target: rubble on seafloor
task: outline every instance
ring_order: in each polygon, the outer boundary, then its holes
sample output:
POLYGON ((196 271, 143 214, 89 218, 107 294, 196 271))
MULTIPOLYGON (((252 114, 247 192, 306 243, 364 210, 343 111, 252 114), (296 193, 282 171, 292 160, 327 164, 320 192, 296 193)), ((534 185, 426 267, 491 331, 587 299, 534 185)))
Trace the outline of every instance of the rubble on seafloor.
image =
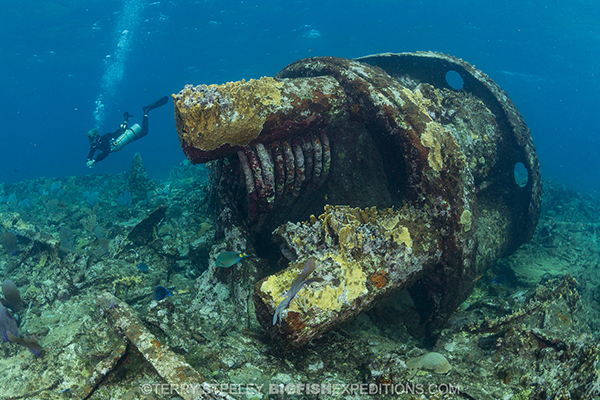
POLYGON ((254 277, 235 267, 217 269, 214 259, 224 250, 245 251, 244 238, 234 230, 227 233, 226 241, 215 242, 207 195, 206 168, 184 163, 174 169, 169 179, 133 184, 130 174, 85 176, 58 179, 44 178, 0 186, 0 219, 2 232, 11 232, 16 239, 16 250, 9 233, 0 239, 0 269, 2 280, 11 279, 19 289, 26 307, 15 313, 21 335, 35 335, 45 350, 37 357, 18 344, 4 343, 0 351, 0 399, 160 399, 187 398, 284 399, 359 399, 375 393, 384 398, 445 399, 539 399, 598 398, 600 385, 597 344, 600 315, 599 229, 600 201, 546 180, 542 216, 532 241, 478 278, 476 288, 432 342, 423 342, 408 333, 417 316, 407 290, 392 295, 376 306, 305 346, 286 353, 270 340, 257 321, 249 287, 278 268, 252 256, 239 262, 253 264, 254 277), (158 302, 151 297, 157 285, 172 290, 172 296, 158 302))

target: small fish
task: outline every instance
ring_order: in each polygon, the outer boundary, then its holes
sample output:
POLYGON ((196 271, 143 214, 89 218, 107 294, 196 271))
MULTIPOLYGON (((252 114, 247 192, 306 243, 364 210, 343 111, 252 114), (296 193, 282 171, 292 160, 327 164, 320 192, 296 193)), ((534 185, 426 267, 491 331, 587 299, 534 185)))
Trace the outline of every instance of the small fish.
MULTIPOLYGON (((312 258, 305 262, 305 263, 302 271, 285 294, 285 298, 280 302, 273 315, 273 327, 278 321, 281 325, 282 316, 281 315, 301 289, 306 285, 315 282, 322 282, 323 278, 313 278, 307 279, 316 268, 316 263, 312 258)), ((284 296, 283 292, 280 296, 284 296)))
POLYGON ((167 289, 166 288, 162 286, 158 286, 154 291, 152 295, 153 298, 157 301, 161 301, 165 299, 168 296, 172 297, 171 290, 167 289))
POLYGON ((147 264, 145 263, 141 263, 136 267, 139 271, 144 272, 148 271, 149 268, 147 264))
POLYGON ((218 256, 216 260, 216 264, 218 267, 227 268, 237 263, 242 259, 251 256, 244 252, 240 253, 236 252, 231 252, 227 251, 222 253, 218 256))
POLYGON ((504 275, 498 275, 500 276, 496 276, 492 282, 492 284, 501 285, 504 283, 505 279, 504 275))

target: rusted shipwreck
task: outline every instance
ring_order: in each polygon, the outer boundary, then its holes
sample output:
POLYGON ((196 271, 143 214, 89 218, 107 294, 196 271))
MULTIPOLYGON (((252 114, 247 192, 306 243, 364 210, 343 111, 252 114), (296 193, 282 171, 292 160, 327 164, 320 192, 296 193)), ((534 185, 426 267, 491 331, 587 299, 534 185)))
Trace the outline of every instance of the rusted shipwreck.
POLYGON ((417 333, 426 336, 441 327, 455 309, 471 293, 476 281, 498 258, 506 256, 531 239, 540 215, 541 187, 539 164, 529 130, 512 101, 488 76, 463 60, 435 52, 372 55, 353 60, 329 57, 302 59, 286 67, 275 76, 216 85, 187 86, 174 96, 176 126, 184 153, 194 163, 209 162, 218 229, 222 232, 236 225, 256 248, 272 237, 289 261, 289 267, 255 284, 254 300, 258 319, 267 332, 288 347, 297 347, 376 304, 379 299, 399 289, 408 288, 420 315, 417 333), (317 263, 310 284, 304 285, 282 313, 281 323, 273 324, 273 314, 309 259, 317 263), (459 74, 463 87, 451 86, 447 79, 449 73, 459 74), (527 172, 524 177, 514 177, 518 166, 527 172))

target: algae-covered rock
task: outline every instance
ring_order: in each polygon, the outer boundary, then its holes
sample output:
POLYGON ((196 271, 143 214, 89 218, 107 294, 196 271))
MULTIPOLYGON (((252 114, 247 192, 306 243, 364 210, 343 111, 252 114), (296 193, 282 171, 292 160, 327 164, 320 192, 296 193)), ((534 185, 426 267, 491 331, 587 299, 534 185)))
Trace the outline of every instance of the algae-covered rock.
POLYGON ((445 374, 449 372, 452 368, 450 364, 446 358, 442 354, 435 352, 428 352, 430 353, 410 359, 406 363, 408 369, 414 372, 417 370, 424 370, 431 371, 437 374, 445 374))

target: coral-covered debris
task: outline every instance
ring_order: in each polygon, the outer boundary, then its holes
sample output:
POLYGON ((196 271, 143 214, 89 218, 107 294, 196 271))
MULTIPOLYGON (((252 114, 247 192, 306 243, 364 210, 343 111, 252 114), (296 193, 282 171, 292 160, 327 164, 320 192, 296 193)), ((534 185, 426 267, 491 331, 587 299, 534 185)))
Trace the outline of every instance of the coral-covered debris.
POLYGON ((217 400, 234 399, 227 394, 219 391, 213 386, 203 383, 207 380, 191 367, 183 358, 172 351, 167 345, 160 343, 154 335, 147 329, 131 307, 106 291, 98 297, 96 302, 101 311, 111 319, 115 329, 124 334, 154 368, 160 376, 164 378, 177 393, 185 400, 200 399, 212 399, 217 400))
POLYGON ((305 343, 360 312, 370 308, 382 297, 407 285, 415 276, 440 261, 441 252, 435 244, 435 235, 433 231, 423 231, 423 217, 405 210, 397 211, 390 209, 379 211, 374 208, 362 209, 337 206, 327 206, 324 214, 305 223, 289 223, 280 227, 275 234, 287 253, 301 261, 311 257, 307 262, 313 262, 312 284, 300 286, 293 300, 283 311, 279 306, 287 301, 284 295, 294 288, 298 279, 298 263, 257 283, 254 298, 258 317, 264 329, 274 338, 283 340, 285 346, 295 347, 305 343), (281 326, 272 323, 276 316, 281 319, 281 326))
POLYGON ((164 206, 160 206, 153 211, 144 219, 136 225, 128 235, 126 238, 136 245, 146 245, 151 242, 156 238, 156 226, 164 219, 167 208, 164 206))

